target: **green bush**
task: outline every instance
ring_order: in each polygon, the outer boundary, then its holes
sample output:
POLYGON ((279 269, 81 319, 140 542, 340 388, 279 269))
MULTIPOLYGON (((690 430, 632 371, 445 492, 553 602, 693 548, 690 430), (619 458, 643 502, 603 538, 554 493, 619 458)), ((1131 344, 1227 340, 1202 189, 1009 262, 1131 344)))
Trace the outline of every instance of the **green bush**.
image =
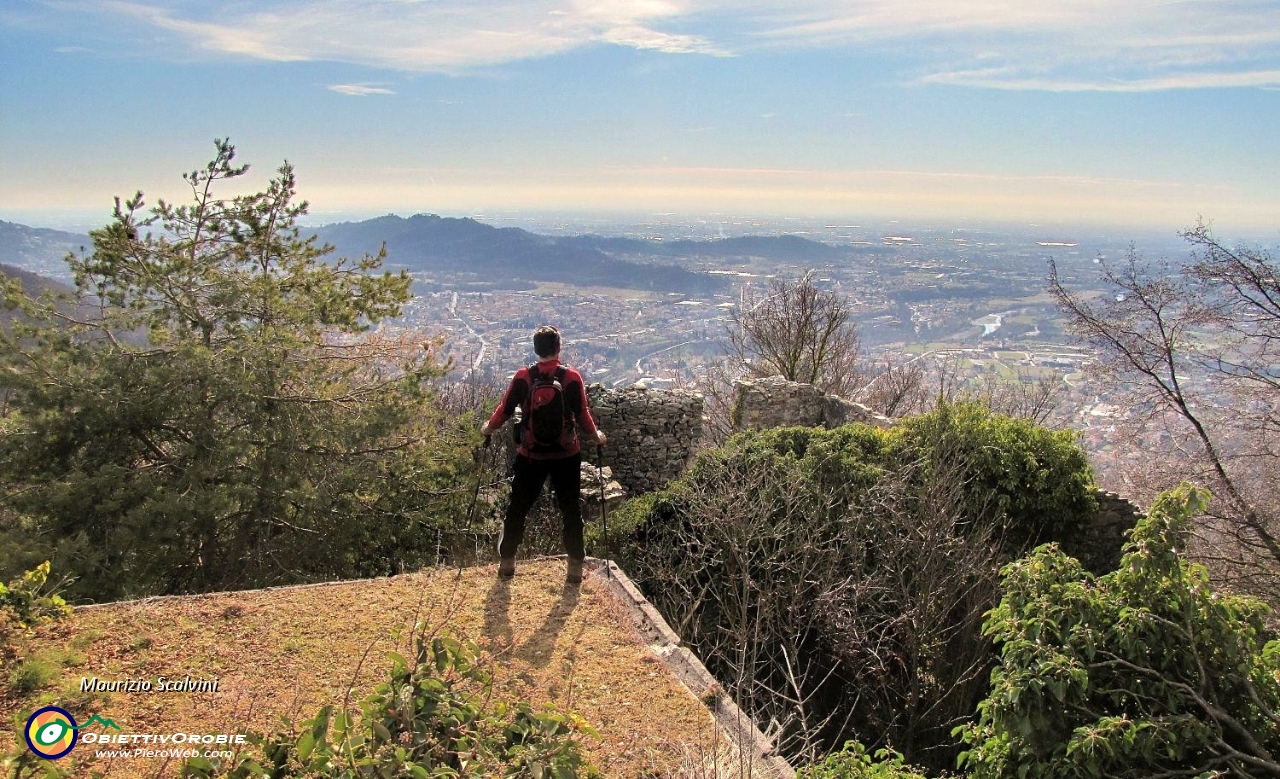
POLYGON ((841 751, 827 756, 824 760, 801 769, 797 775, 798 779, 929 779, 926 775, 907 765, 901 754, 889 749, 878 750, 874 755, 869 754, 864 745, 856 741, 849 741, 841 751))
POLYGON ((975 723, 961 730, 970 748, 961 758, 976 779, 1003 778, 1201 776, 1280 777, 1280 645, 1265 629, 1266 606, 1256 600, 1215 592, 1203 567, 1188 563, 1183 555, 1192 517, 1203 513, 1209 494, 1185 485, 1160 497, 1131 533, 1120 568, 1096 579, 1051 544, 1004 569, 1005 596, 989 616, 985 632, 1001 646, 1001 661, 975 723))
POLYGON ((19 627, 31 627, 69 616, 73 610, 61 596, 47 589, 51 563, 46 561, 7 584, 0 583, 0 627, 7 623, 19 627))
POLYGON ((413 661, 392 652, 389 678, 363 701, 359 718, 326 705, 315 717, 270 736, 251 735, 257 754, 244 754, 231 761, 190 758, 183 767, 183 777, 223 777, 227 779, 307 777, 353 778, 486 777, 496 776, 567 779, 599 776, 581 752, 580 737, 599 737, 579 716, 552 710, 535 710, 523 703, 511 704, 494 700, 492 674, 480 664, 478 648, 450 638, 426 634, 419 628, 413 661))
POLYGON ((930 414, 904 419, 892 429, 891 450, 900 461, 920 458, 927 471, 960 462, 966 485, 966 513, 972 517, 987 516, 997 523, 1005 550, 1013 557, 1041 542, 1074 537, 1083 522, 1097 507, 1091 493, 1092 473, 1086 456, 1071 431, 1050 431, 1025 419, 1003 416, 978 403, 943 404, 930 414))

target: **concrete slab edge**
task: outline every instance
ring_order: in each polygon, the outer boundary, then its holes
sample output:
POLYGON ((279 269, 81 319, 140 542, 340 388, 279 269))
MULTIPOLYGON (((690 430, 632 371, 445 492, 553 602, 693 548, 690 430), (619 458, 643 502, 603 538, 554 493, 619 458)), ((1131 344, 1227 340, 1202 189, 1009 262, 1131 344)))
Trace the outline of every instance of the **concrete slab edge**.
POLYGON ((794 779, 796 771, 776 750, 773 744, 759 729, 754 720, 737 706, 693 652, 682 645, 681 639, 623 571, 614 562, 588 557, 588 562, 594 569, 595 581, 605 585, 626 609, 639 634, 648 642, 652 651, 689 691, 707 706, 717 724, 730 738, 741 753, 749 756, 754 764, 773 777, 794 779))

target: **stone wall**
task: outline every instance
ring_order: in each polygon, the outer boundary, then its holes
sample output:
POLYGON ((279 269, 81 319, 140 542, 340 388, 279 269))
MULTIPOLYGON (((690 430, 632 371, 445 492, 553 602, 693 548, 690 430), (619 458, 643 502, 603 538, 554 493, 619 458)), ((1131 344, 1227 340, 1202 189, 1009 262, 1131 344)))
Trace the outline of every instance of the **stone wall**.
POLYGON ((733 409, 733 424, 736 429, 765 429, 788 426, 820 427, 829 429, 857 422, 883 428, 892 426, 892 420, 860 404, 832 395, 827 395, 813 385, 788 381, 780 376, 753 380, 740 380, 735 383, 735 401, 733 409))
MULTIPOLYGON (((661 489, 681 474, 692 455, 702 432, 703 398, 701 394, 686 390, 659 390, 635 387, 612 390, 595 383, 588 388, 589 401, 598 425, 609 438, 604 453, 604 462, 612 467, 615 479, 632 495, 661 489)), ((593 446, 585 455, 594 461, 595 455, 593 446)))
POLYGON ((1085 568, 1096 574, 1102 574, 1116 569, 1120 562, 1122 546, 1125 540, 1124 533, 1134 526, 1143 513, 1137 506, 1114 492, 1095 490, 1094 495, 1097 505, 1097 509, 1079 537, 1065 540, 1061 544, 1063 551, 1081 561, 1085 568))

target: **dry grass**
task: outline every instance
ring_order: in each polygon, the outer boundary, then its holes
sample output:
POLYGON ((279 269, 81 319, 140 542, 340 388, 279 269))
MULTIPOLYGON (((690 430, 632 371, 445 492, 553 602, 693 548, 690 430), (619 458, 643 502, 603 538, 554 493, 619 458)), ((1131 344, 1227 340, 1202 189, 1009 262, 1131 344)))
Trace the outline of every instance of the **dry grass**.
MULTIPOLYGON (((22 749, 21 724, 37 704, 62 704, 81 722, 96 713, 113 718, 127 733, 232 733, 275 730, 282 716, 305 719, 326 703, 355 703, 385 675, 387 652, 407 650, 414 623, 422 622, 478 644, 492 662, 499 697, 553 704, 579 713, 600 732, 600 739, 585 744, 591 760, 609 777, 656 777, 690 775, 690 756, 716 750, 725 740, 715 729, 707 708, 685 689, 637 637, 625 612, 593 573, 579 589, 563 587, 563 560, 524 561, 515 580, 499 582, 492 566, 457 571, 435 570, 385 579, 321 586, 155 600, 79 610, 70 621, 46 628, 36 637, 36 653, 58 670, 55 678, 32 694, 0 698, 0 712, 14 725, 0 745, 5 755, 22 749), (80 693, 82 676, 103 679, 218 678, 217 693, 80 693)), ((177 775, 177 765, 131 759, 90 766, 110 777, 177 775)), ((82 744, 60 762, 75 775, 88 774, 92 747, 82 744)))

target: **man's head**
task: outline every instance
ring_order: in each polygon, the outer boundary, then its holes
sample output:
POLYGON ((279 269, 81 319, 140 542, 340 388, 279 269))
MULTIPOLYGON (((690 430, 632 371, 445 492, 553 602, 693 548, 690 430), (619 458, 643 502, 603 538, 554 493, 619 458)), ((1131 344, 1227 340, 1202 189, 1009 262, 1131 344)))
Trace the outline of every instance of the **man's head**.
POLYGON ((538 328, 533 335, 534 350, 537 356, 542 359, 553 357, 559 354, 561 350, 561 339, 559 331, 553 326, 545 325, 538 328))

